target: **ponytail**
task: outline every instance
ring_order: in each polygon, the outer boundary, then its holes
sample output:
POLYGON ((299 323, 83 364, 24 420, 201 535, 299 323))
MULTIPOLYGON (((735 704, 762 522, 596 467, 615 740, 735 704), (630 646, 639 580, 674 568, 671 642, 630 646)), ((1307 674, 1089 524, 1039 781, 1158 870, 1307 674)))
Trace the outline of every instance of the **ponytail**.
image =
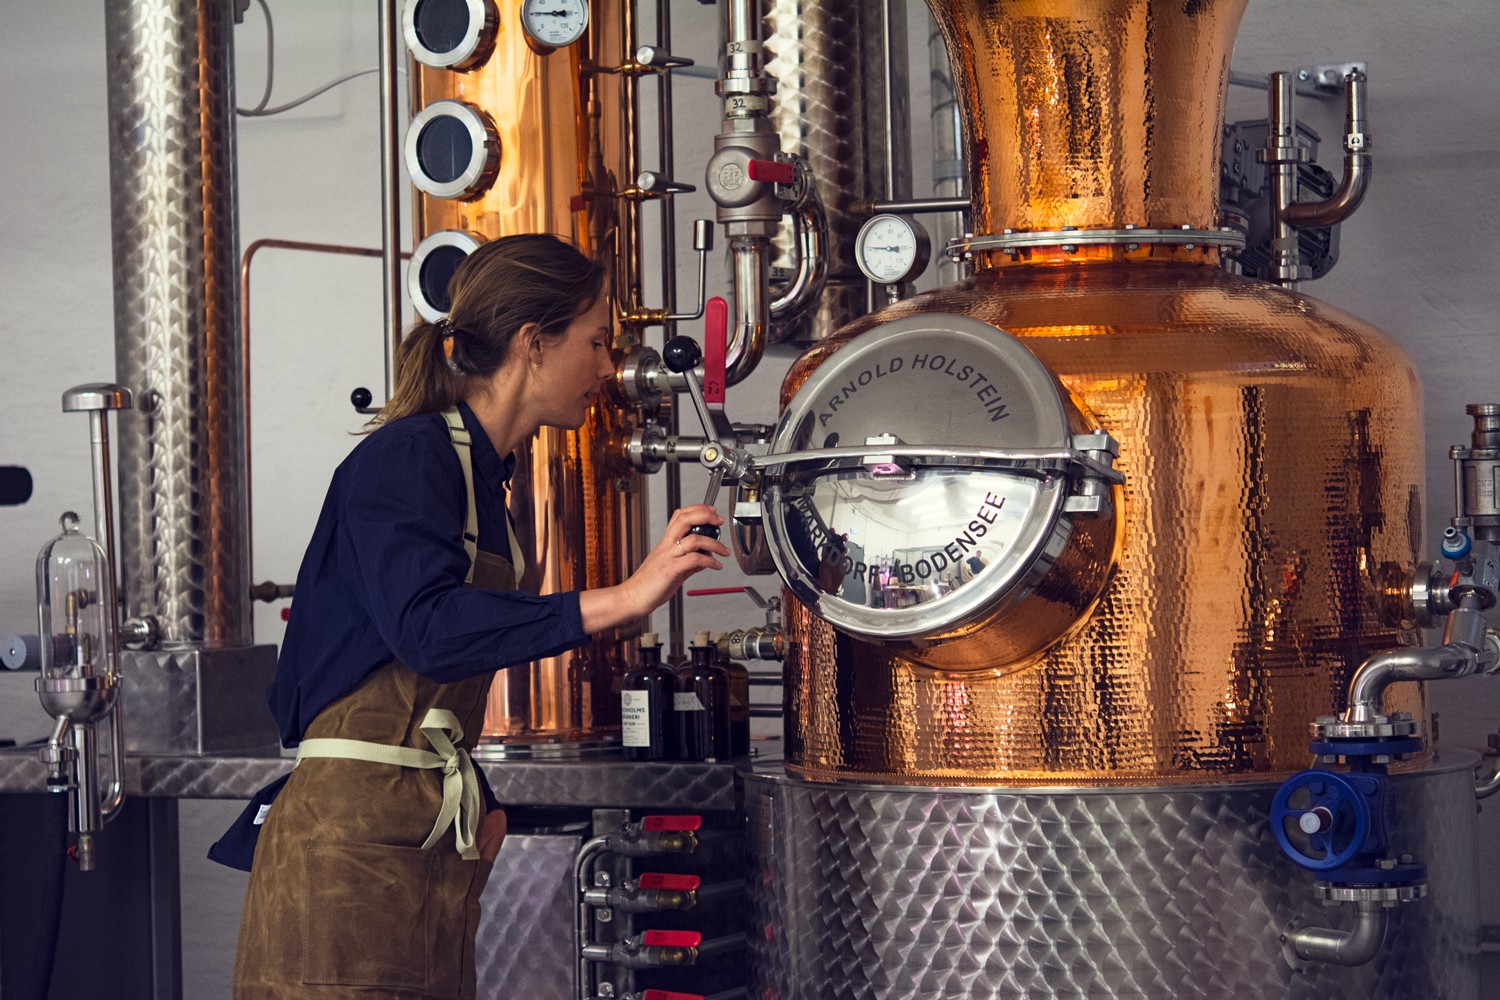
POLYGON ((449 284, 451 311, 436 322, 420 321, 399 344, 396 359, 396 385, 391 398, 367 426, 368 430, 408 415, 444 411, 466 398, 507 362, 516 332, 535 322, 544 337, 558 338, 572 321, 589 310, 603 291, 606 267, 600 262, 587 257, 572 245, 545 233, 502 237, 479 247, 460 264, 449 284))

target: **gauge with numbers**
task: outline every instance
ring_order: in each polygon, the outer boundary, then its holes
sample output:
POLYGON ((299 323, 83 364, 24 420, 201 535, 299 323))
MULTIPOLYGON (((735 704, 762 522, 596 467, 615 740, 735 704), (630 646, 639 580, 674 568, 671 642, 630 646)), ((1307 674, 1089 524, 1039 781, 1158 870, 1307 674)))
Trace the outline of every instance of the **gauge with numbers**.
POLYGON ((925 268, 929 260, 930 240, 924 228, 913 219, 895 215, 884 214, 875 216, 865 223, 858 235, 856 243, 856 259, 861 271, 871 280, 880 284, 899 284, 915 279, 925 268))
POLYGON ((521 11, 521 24, 529 44, 540 52, 545 53, 570 45, 582 38, 589 25, 589 6, 586 0, 523 0, 521 11))

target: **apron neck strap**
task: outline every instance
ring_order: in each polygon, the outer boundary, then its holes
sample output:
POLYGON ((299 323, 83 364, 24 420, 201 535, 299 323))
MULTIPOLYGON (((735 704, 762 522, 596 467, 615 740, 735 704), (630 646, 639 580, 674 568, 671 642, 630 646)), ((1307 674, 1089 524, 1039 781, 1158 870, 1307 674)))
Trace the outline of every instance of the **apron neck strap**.
POLYGON ((465 580, 466 585, 472 582, 477 554, 478 525, 472 463, 472 438, 464 423, 461 415, 456 405, 442 412, 448 428, 450 438, 461 465, 466 486, 467 506, 463 535, 463 544, 469 559, 469 568, 465 580))

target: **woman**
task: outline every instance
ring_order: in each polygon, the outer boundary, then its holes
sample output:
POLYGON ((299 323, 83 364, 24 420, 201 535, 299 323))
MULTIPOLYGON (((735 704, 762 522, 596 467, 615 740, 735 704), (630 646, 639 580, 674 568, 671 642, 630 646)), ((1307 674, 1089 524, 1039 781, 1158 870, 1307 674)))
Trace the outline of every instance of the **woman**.
MULTIPOLYGON (((553 236, 521 234, 484 244, 459 267, 450 285, 450 315, 438 324, 419 324, 402 344, 396 391, 378 418, 379 426, 337 469, 297 581, 296 597, 270 698, 285 744, 299 748, 298 765, 280 789, 273 786, 252 802, 239 833, 255 843, 234 979, 236 998, 470 998, 476 991, 473 948, 480 892, 504 834, 504 819, 464 752, 481 728, 486 691, 496 668, 556 654, 586 642, 590 634, 644 618, 727 548, 688 529, 724 521, 710 506, 674 512, 663 539, 624 584, 596 590, 540 596, 515 592, 522 568, 503 502, 516 448, 542 426, 578 429, 613 366, 609 351, 611 317, 603 267, 553 236)), ((234 854, 234 831, 214 848, 219 859, 244 865, 234 854)))

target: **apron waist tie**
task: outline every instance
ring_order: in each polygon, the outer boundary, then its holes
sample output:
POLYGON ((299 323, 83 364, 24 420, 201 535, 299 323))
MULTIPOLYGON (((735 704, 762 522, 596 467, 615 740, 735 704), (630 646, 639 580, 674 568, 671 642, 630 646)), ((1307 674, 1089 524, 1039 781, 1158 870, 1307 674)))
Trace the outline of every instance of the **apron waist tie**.
POLYGON ((306 758, 350 759, 421 769, 441 769, 443 773, 442 804, 433 829, 421 846, 424 850, 434 845, 451 825, 454 829, 457 851, 466 860, 477 860, 476 834, 481 804, 478 780, 468 752, 457 744, 463 737, 462 727, 453 712, 440 709, 429 709, 418 728, 433 747, 431 751, 342 738, 317 738, 305 740, 298 746, 297 763, 306 758))

